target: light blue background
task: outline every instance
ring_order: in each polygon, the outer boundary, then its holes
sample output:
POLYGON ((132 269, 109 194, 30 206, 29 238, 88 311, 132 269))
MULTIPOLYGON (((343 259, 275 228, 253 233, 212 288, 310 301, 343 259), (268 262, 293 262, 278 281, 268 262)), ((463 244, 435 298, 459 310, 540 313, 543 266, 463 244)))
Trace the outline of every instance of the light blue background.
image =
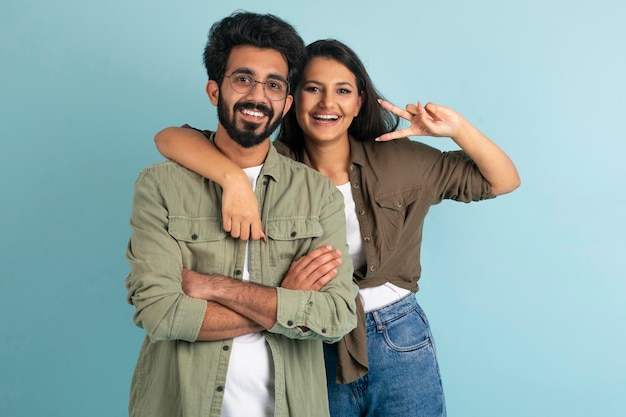
MULTIPOLYGON (((238 8, 277 14, 294 24, 307 42, 328 36, 344 40, 360 54, 380 90, 395 104, 432 100, 458 110, 505 149, 518 165, 523 184, 517 192, 485 203, 468 205, 445 202, 431 210, 424 236, 422 289, 418 296, 434 328, 450 416, 617 416, 626 410, 626 282, 623 265, 626 255, 624 134, 626 57, 624 51, 626 5, 618 1, 573 2, 564 0, 490 1, 272 1, 145 1, 12 0, 0 5, 0 117, 2 133, 0 156, 0 323, 0 416, 105 417, 125 415, 131 375, 143 335, 131 322, 132 308, 125 303, 123 281, 129 269, 124 256, 133 183, 141 167, 160 160, 151 138, 160 128, 187 122, 200 127, 215 127, 215 111, 204 95, 205 75, 200 58, 209 25, 238 8)), ((444 149, 455 148, 451 140, 428 138, 423 141, 444 149)))

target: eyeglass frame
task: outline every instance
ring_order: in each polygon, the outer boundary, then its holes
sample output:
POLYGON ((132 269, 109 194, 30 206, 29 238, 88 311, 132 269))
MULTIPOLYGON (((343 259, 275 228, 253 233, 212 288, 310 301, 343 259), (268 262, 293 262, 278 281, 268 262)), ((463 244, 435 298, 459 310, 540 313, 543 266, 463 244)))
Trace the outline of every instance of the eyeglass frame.
POLYGON ((235 69, 228 75, 221 76, 229 79, 231 88, 238 93, 243 94, 248 94, 254 89, 257 84, 261 84, 263 88, 264 95, 271 101, 280 101, 285 100, 290 93, 290 85, 288 81, 280 76, 270 75, 266 81, 258 81, 253 71, 245 69, 235 69), (286 85, 285 93, 284 97, 278 99, 274 99, 268 96, 266 89, 266 84, 272 80, 277 81, 284 82, 286 85), (234 87, 232 79, 233 75, 240 75, 250 76, 252 82, 249 87, 247 91, 240 91, 234 87))

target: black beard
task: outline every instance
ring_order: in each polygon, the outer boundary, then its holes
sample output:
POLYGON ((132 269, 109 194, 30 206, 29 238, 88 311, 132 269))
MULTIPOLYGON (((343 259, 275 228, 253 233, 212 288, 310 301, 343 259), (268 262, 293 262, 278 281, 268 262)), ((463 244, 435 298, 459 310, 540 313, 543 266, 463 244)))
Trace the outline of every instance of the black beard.
POLYGON ((277 129, 281 122, 281 118, 274 119, 274 113, 273 109, 262 104, 255 104, 251 102, 243 102, 236 103, 233 107, 233 113, 231 118, 229 118, 228 109, 220 94, 218 98, 218 117, 219 121, 226 130, 232 140, 244 148, 250 148, 263 142, 277 129), (260 125, 260 124, 243 121, 243 129, 238 129, 235 115, 239 109, 249 109, 265 113, 268 117, 270 121, 266 127, 260 133, 255 133, 260 125))

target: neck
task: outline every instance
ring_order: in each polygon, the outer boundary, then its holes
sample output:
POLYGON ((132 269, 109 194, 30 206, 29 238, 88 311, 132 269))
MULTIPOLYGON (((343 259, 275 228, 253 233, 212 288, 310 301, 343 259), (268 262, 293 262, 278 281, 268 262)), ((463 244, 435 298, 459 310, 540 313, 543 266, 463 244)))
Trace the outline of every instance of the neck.
POLYGON ((348 140, 325 143, 315 142, 305 139, 307 153, 312 167, 327 177, 336 185, 341 185, 349 182, 350 150, 350 144, 348 140))
POLYGON ((229 159, 241 168, 247 168, 263 164, 269 151, 270 141, 269 137, 259 144, 250 148, 243 147, 233 140, 219 123, 214 138, 214 143, 218 150, 222 153, 229 159))

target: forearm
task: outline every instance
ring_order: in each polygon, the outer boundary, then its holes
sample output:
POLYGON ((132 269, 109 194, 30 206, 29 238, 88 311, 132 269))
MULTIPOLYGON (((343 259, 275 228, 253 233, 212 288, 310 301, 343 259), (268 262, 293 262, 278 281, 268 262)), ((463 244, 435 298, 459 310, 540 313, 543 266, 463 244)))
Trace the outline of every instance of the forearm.
MULTIPOLYGON (((211 318, 221 320, 226 327, 221 330, 234 331, 245 330, 251 328, 255 331, 271 328, 276 323, 277 298, 275 289, 245 282, 220 275, 208 275, 188 270, 183 270, 182 288, 185 293, 191 297, 209 301, 207 308, 214 309, 215 313, 206 313, 205 320, 209 331, 212 325, 211 318), (232 320, 232 326, 228 323, 232 320), (220 316, 224 314, 224 319, 220 316)), ((221 327, 217 326, 211 329, 220 331, 221 327)))
POLYGON ((207 307, 202 325, 196 341, 210 341, 227 339, 247 334, 263 331, 263 327, 254 321, 245 317, 229 308, 214 302, 207 302, 207 307))
POLYGON ((207 299, 223 305, 258 324, 264 329, 272 328, 276 324, 277 310, 277 298, 276 289, 220 276, 213 281, 210 288, 207 292, 207 299))
POLYGON ((520 179, 516 168, 512 161, 507 154, 469 122, 464 121, 453 139, 470 158, 475 162, 481 173, 490 184, 492 195, 501 195, 512 191, 520 185, 520 179))
POLYGON ((191 128, 169 127, 160 131, 154 138, 158 151, 167 158, 175 161, 189 169, 225 187, 238 181, 248 182, 246 175, 240 168, 217 149, 214 144, 201 133, 191 128))

